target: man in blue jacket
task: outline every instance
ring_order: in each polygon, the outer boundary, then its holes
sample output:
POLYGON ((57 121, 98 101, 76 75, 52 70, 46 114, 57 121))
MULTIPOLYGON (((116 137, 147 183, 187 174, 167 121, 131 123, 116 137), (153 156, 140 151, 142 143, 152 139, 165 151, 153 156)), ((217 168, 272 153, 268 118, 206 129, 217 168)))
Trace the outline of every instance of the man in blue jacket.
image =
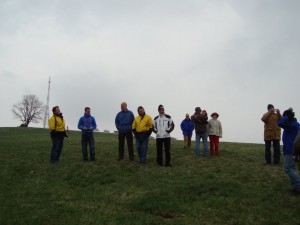
POLYGON ((127 108, 127 103, 122 101, 121 106, 121 110, 116 116, 115 121, 115 125, 118 131, 119 149, 119 154, 118 161, 124 159, 124 155, 125 139, 126 137, 128 149, 129 154, 129 158, 131 161, 134 160, 133 141, 132 126, 133 120, 134 122, 134 117, 133 113, 129 110, 127 108))
POLYGON ((285 162, 284 167, 285 171, 290 178, 292 187, 292 189, 296 194, 300 194, 300 177, 297 173, 295 169, 295 162, 293 153, 294 147, 294 141, 297 135, 300 128, 300 124, 298 123, 296 118, 294 118, 294 113, 292 108, 289 109, 285 111, 284 110, 283 116, 278 122, 278 126, 284 129, 283 134, 282 140, 283 142, 283 148, 284 160, 285 162))
POLYGON ((85 111, 84 116, 79 119, 78 125, 78 129, 82 130, 82 142, 81 140, 82 145, 82 149, 83 159, 86 161, 88 161, 87 145, 89 145, 90 149, 90 159, 91 161, 95 161, 95 156, 94 137, 93 130, 96 129, 97 125, 96 124, 95 118, 91 116, 89 107, 85 107, 85 111))
POLYGON ((194 128, 194 124, 192 120, 190 118, 189 114, 186 114, 186 118, 181 122, 181 129, 183 133, 184 139, 184 149, 192 147, 191 146, 191 140, 194 128))

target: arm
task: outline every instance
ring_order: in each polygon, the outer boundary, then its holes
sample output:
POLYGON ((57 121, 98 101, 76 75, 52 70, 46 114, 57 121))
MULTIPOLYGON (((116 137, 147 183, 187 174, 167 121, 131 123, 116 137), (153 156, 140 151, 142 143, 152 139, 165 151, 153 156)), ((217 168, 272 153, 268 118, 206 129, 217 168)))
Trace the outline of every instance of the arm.
POLYGON ((83 129, 82 124, 82 118, 80 118, 78 124, 78 129, 82 130, 83 129))
POLYGON ((167 133, 171 133, 174 129, 175 126, 173 121, 170 117, 170 125, 168 129, 166 131, 167 133))
POLYGON ((220 132, 220 138, 224 137, 223 136, 222 126, 221 122, 219 122, 220 128, 219 126, 220 132))
POLYGON ((261 119, 264 123, 267 123, 269 119, 270 115, 271 117, 272 111, 267 111, 269 112, 265 113, 261 119))
POLYGON ((48 121, 48 123, 50 131, 55 131, 55 119, 53 115, 48 121))
POLYGON ((92 122, 93 126, 93 130, 95 130, 97 127, 96 121, 94 117, 93 118, 93 124, 92 122))
POLYGON ((277 122, 278 126, 284 129, 285 129, 290 127, 288 123, 287 122, 289 118, 286 116, 283 117, 277 122))

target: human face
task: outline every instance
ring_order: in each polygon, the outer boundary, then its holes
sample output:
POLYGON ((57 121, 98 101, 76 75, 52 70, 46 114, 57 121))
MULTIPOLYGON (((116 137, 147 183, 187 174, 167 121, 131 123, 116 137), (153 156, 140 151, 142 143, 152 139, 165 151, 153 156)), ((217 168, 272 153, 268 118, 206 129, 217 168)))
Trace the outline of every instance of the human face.
POLYGON ((90 115, 90 108, 88 108, 85 110, 85 114, 90 115))
POLYGON ((159 114, 164 114, 164 108, 160 108, 159 110, 159 114))
POLYGON ((138 109, 138 113, 140 116, 144 116, 145 114, 145 110, 143 108, 139 108, 141 109, 138 109))
POLYGON ((54 114, 57 115, 61 114, 60 113, 60 108, 58 107, 56 107, 54 114))
POLYGON ((127 109, 127 105, 124 101, 121 105, 121 109, 122 111, 126 111, 127 109))

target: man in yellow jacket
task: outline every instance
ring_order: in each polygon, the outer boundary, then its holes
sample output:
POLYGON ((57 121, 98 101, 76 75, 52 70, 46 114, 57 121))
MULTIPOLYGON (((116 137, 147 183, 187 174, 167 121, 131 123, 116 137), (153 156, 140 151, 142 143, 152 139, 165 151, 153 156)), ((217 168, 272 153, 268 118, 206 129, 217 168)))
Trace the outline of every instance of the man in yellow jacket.
POLYGON ((61 113, 60 110, 59 106, 56 106, 52 108, 53 116, 50 117, 48 121, 52 142, 52 146, 50 156, 50 163, 54 163, 58 162, 62 151, 64 138, 66 136, 65 127, 65 122, 61 113))
POLYGON ((138 115, 133 122, 132 127, 133 132, 136 139, 136 146, 138 153, 140 163, 144 164, 146 162, 148 146, 149 138, 150 134, 151 135, 153 127, 153 123, 152 119, 148 114, 147 116, 144 109, 141 105, 138 108, 138 115))

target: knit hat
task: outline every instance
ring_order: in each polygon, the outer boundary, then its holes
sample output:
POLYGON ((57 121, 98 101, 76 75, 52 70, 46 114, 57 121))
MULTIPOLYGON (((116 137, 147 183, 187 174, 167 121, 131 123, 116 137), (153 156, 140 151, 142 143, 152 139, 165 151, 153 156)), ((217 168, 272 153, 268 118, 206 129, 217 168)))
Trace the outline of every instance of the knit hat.
POLYGON ((275 107, 271 104, 268 104, 267 108, 269 111, 272 107, 273 108, 275 107))
POLYGON ((201 113, 201 108, 200 107, 196 107, 195 110, 196 112, 200 111, 201 113))
POLYGON ((219 114, 215 112, 211 114, 211 117, 215 116, 219 117, 219 114))
POLYGON ((163 105, 160 104, 158 107, 158 112, 161 108, 164 109, 163 105))

